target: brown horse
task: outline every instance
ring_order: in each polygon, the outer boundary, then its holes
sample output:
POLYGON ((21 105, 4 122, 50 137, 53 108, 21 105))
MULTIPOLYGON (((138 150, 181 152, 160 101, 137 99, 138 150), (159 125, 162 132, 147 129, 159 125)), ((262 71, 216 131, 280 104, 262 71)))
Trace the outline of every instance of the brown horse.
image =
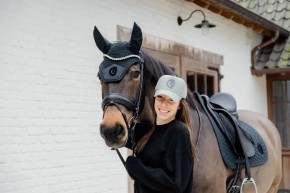
MULTIPOLYGON (((165 74, 175 74, 172 70, 140 49, 142 42, 142 33, 140 28, 134 24, 130 41, 126 42, 110 42, 103 37, 96 27, 94 33, 95 41, 98 47, 104 54, 104 61, 100 64, 99 75, 102 87, 103 106, 103 119, 100 125, 100 133, 109 147, 116 148, 123 147, 134 130, 136 122, 141 124, 144 122, 153 124, 153 97, 155 85, 159 77, 165 74)), ((222 158, 216 136, 209 119, 194 96, 189 91, 187 100, 191 107, 191 114, 193 126, 193 141, 196 146, 193 176, 194 181, 192 193, 214 193, 226 193, 226 180, 236 171, 227 167, 222 158)), ((259 193, 276 193, 280 184, 281 176, 281 143, 279 134, 275 126, 266 118, 257 113, 249 111, 238 111, 238 117, 256 129, 265 142, 268 152, 268 160, 265 164, 251 168, 252 177, 255 181, 259 193)), ((252 186, 244 185, 244 192, 251 192, 254 190, 252 186)), ((244 168, 241 173, 244 177, 244 168)))

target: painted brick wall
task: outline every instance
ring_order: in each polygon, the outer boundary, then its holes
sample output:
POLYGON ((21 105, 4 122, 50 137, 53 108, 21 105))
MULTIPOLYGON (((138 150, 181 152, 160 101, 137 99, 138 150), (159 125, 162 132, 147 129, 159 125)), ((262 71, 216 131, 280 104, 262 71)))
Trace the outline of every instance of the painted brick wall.
MULTIPOLYGON (((199 8, 191 3, 172 0, 144 0, 140 1, 132 0, 115 1, 89 0, 84 1, 72 0, 1 0, 0 5, 0 193, 31 193, 35 192, 50 193, 93 193, 127 193, 127 175, 117 155, 107 147, 99 135, 98 126, 102 117, 100 85, 96 76, 102 56, 95 46, 92 34, 93 26, 97 25, 105 37, 110 40, 116 40, 116 25, 132 27, 134 20, 141 26, 143 32, 160 37, 223 55, 225 63, 221 70, 225 77, 222 81, 222 90, 233 93, 241 107, 256 110, 266 115, 265 78, 255 78, 250 75, 250 61, 249 54, 251 49, 260 42, 251 40, 259 38, 257 34, 241 26, 206 11, 209 20, 216 23, 218 27, 212 30, 208 36, 204 36, 191 26, 203 18, 198 15, 191 21, 179 27, 176 22, 177 14, 186 17, 194 9, 199 8)), ((126 149, 121 151, 126 156, 126 149)))
POLYGON ((97 11, 100 1, 93 2, 75 1, 43 1, 39 0, 25 1, 0 1, 0 21, 1 25, 0 36, 0 146, 0 193, 20 192, 25 193, 40 192, 44 193, 71 192, 108 192, 112 193, 127 192, 127 176, 123 167, 114 152, 106 147, 99 135, 98 127, 102 114, 100 107, 101 99, 100 85, 96 76, 101 56, 95 47, 92 34, 92 30, 95 22, 88 21, 91 19, 95 21, 100 17, 97 13, 86 13, 87 7, 95 6, 97 11))

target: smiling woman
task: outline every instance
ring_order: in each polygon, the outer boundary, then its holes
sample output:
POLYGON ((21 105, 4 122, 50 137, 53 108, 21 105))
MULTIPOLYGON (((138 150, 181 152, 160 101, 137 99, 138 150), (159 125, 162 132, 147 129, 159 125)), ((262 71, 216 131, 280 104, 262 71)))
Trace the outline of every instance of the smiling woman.
POLYGON ((177 112, 178 109, 180 109, 180 105, 179 104, 181 99, 185 99, 187 94, 187 86, 184 80, 175 76, 165 75, 163 75, 158 81, 156 86, 155 88, 155 92, 154 96, 156 97, 154 106, 157 117, 156 118, 156 125, 165 124, 175 119, 177 112))
POLYGON ((165 192, 184 193, 191 192, 193 180, 193 147, 191 143, 191 125, 189 117, 188 105, 185 100, 187 95, 187 86, 184 80, 178 77, 169 75, 162 75, 159 79, 155 88, 155 99, 154 106, 156 119, 154 128, 139 141, 136 148, 136 156, 128 156, 126 163, 126 167, 129 174, 135 181, 135 193, 144 192, 148 193, 159 192, 165 192))

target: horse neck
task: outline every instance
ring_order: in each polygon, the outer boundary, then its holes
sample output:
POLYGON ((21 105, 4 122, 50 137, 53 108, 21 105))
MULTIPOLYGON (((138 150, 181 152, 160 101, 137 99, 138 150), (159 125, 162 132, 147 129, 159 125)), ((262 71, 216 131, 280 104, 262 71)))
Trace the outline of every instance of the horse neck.
POLYGON ((154 122, 154 110, 153 106, 154 98, 154 89, 155 85, 153 85, 151 80, 147 79, 145 79, 144 88, 143 93, 144 91, 144 105, 141 115, 140 113, 139 121, 148 121, 153 124, 154 122))
POLYGON ((200 110, 201 108, 197 102, 195 100, 195 104, 198 106, 194 107, 190 106, 190 116, 192 128, 193 142, 196 142, 201 128, 200 129, 201 125, 200 120, 202 119, 201 116, 203 116, 204 113, 201 111, 200 110))

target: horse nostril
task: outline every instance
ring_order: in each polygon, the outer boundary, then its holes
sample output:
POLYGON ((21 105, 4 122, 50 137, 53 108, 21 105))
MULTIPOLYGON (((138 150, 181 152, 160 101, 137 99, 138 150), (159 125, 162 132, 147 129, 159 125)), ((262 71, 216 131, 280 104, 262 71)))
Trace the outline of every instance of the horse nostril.
POLYGON ((122 125, 117 125, 116 132, 116 136, 118 136, 122 135, 123 131, 123 129, 122 125))

